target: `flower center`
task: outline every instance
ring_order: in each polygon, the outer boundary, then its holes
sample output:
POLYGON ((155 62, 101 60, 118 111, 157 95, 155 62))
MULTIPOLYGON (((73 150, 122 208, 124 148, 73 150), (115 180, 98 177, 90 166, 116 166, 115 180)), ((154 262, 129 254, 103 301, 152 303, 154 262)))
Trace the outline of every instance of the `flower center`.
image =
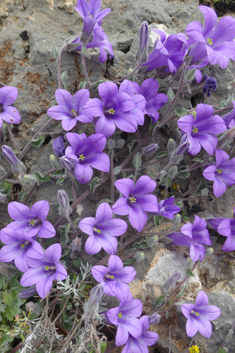
POLYGON ((114 115, 115 111, 113 108, 112 108, 108 110, 109 114, 110 114, 114 115))
POLYGON ((191 312, 191 313, 197 315, 195 316, 199 316, 199 313, 194 311, 193 309, 191 312))
POLYGON ((25 246, 26 245, 30 242, 29 241, 25 241, 25 243, 21 244, 21 248, 22 250, 25 246))
POLYGON ((131 203, 135 203, 136 202, 136 198, 134 197, 128 197, 128 199, 131 203))
POLYGON ((56 270, 56 266, 45 266, 44 270, 45 269, 47 271, 52 270, 56 270))
POLYGON ((195 133, 197 133, 198 132, 198 128, 195 127, 191 130, 195 133))
POLYGON ((222 172, 222 170, 220 169, 216 169, 216 172, 219 174, 223 173, 222 172))
POLYGON ((213 43, 212 39, 208 38, 207 39, 207 43, 209 46, 213 45, 213 43))
POLYGON ((122 318, 122 314, 121 311, 118 315, 119 318, 122 318))
POLYGON ((103 276, 106 278, 113 279, 115 278, 114 275, 105 274, 107 275, 103 276))
POLYGON ((0 103, 0 113, 3 113, 4 111, 3 105, 4 104, 0 103))
POLYGON ((94 227, 93 226, 93 231, 97 232, 99 235, 101 232, 101 230, 94 227))
POLYGON ((83 161, 85 158, 86 157, 82 154, 80 155, 79 156, 79 160, 83 161))
POLYGON ((42 223, 42 222, 37 216, 35 219, 29 220, 29 225, 34 226, 41 225, 42 223))
POLYGON ((78 112, 77 112, 73 109, 71 109, 72 116, 74 117, 74 118, 78 116, 78 112))
POLYGON ((197 345, 194 345, 196 346, 191 346, 193 347, 189 348, 189 352, 192 353, 200 353, 199 349, 197 345))

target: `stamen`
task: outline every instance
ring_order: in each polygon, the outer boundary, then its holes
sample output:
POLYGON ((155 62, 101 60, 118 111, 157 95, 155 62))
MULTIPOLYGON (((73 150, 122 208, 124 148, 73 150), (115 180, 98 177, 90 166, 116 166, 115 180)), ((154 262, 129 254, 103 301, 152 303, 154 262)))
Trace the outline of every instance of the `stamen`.
POLYGON ((130 203, 135 203, 136 202, 136 198, 134 197, 129 197, 128 199, 132 202, 130 203))
POLYGON ((82 160, 82 162, 85 158, 86 157, 82 154, 80 155, 79 156, 79 160, 82 160))
POLYGON ((30 222, 29 220, 29 225, 30 225, 34 226, 35 224, 35 220, 33 218, 30 222))
POLYGON ((93 226, 93 231, 97 232, 99 235, 101 232, 101 230, 94 227, 93 226))
POLYGON ((118 316, 120 318, 122 318, 122 313, 119 313, 118 316))
POLYGON ((114 116, 115 110, 112 108, 108 110, 109 114, 113 114, 114 116))
POLYGON ((199 316, 199 313, 192 310, 191 313, 197 315, 195 316, 199 316))
POLYGON ((195 133, 198 133, 198 128, 195 127, 191 130, 195 133))
POLYGON ((213 45, 213 43, 212 39, 208 38, 207 39, 207 43, 209 46, 213 45))
POLYGON ((222 170, 220 169, 216 169, 216 172, 219 174, 223 173, 222 172, 222 170))

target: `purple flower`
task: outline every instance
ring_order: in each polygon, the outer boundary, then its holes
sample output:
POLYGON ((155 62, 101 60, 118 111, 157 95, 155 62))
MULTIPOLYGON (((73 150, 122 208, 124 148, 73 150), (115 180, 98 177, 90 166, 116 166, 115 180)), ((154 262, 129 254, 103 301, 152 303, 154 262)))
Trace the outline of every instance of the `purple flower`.
POLYGON ((182 33, 177 34, 173 34, 166 38, 166 34, 160 30, 154 29, 153 31, 157 33, 160 37, 154 44, 153 50, 148 57, 148 60, 141 66, 146 67, 146 72, 151 71, 155 69, 159 69, 163 74, 168 73, 176 73, 178 68, 183 62, 184 57, 187 49, 187 40, 184 34, 182 33))
POLYGON ((189 55, 193 55, 192 63, 198 62, 204 59, 203 67, 208 63, 208 60, 211 65, 219 64, 222 68, 226 68, 229 62, 229 58, 235 61, 235 44, 234 40, 235 24, 235 19, 230 16, 226 16, 221 19, 217 25, 217 16, 214 10, 206 6, 201 5, 203 6, 199 6, 200 11, 202 12, 205 19, 205 24, 203 29, 201 22, 194 21, 189 24, 186 29, 186 33, 190 39, 189 40, 189 44, 197 43, 189 50, 189 55))
POLYGON ((135 338, 129 334, 129 338, 123 350, 122 349, 122 353, 148 353, 148 348, 146 347, 154 345, 157 341, 159 337, 158 333, 147 331, 150 325, 148 316, 143 316, 138 320, 141 322, 142 328, 142 333, 140 337, 139 338, 135 338))
MULTIPOLYGON (((86 89, 82 89, 73 96, 67 91, 62 89, 58 89, 55 93, 56 101, 59 104, 48 109, 47 114, 52 118, 56 120, 62 120, 62 125, 63 129, 67 131, 71 130, 75 126, 78 121, 85 123, 89 123, 93 120, 93 116, 95 116, 95 111, 90 106, 89 95, 89 91, 86 89)), ((95 101, 98 99, 94 99, 95 101)))
POLYGON ((89 16, 88 16, 84 18, 83 22, 83 26, 82 33, 80 37, 80 40, 83 45, 84 46, 85 46, 91 42, 93 38, 93 30, 96 23, 96 21, 92 18, 89 16))
POLYGON ((216 91, 215 90, 217 87, 216 77, 215 79, 213 76, 204 75, 204 77, 203 81, 205 81, 205 83, 203 88, 203 92, 205 95, 206 93, 209 98, 210 96, 210 92, 216 91))
POLYGON ((213 107, 205 104, 197 104, 196 118, 192 115, 187 115, 179 119, 177 123, 181 130, 186 133, 189 144, 188 151, 191 155, 195 155, 200 152, 202 146, 210 156, 215 152, 217 142, 217 137, 213 135, 226 131, 226 126, 222 118, 218 115, 212 116, 214 111, 213 107))
POLYGON ((35 237, 30 236, 28 233, 16 230, 12 230, 8 225, 7 227, 2 229, 0 233, 0 238, 2 242, 6 245, 1 248, 0 253, 0 262, 9 262, 14 260, 15 265, 21 272, 25 272, 29 268, 28 263, 28 258, 32 258, 39 259, 43 257, 44 253, 42 248, 40 244, 35 241, 35 237))
POLYGON ((19 161, 15 154, 12 150, 11 148, 6 145, 3 145, 2 148, 2 153, 5 159, 13 166, 17 167, 19 161))
POLYGON ((108 203, 104 203, 100 204, 96 212, 96 218, 90 217, 85 218, 80 221, 79 226, 82 231, 89 235, 89 237, 85 244, 85 251, 89 254, 95 254, 99 252, 103 248, 107 253, 112 254, 116 253, 117 247, 117 241, 115 237, 119 236, 125 233, 127 229, 127 224, 124 220, 118 219, 113 219, 113 213, 111 208, 108 203))
POLYGON ((136 55, 136 59, 139 63, 140 65, 146 62, 148 57, 148 42, 149 30, 147 21, 144 21, 141 26, 139 37, 140 35, 139 47, 136 55))
POLYGON ((159 212, 157 196, 148 193, 153 192, 156 187, 156 182, 152 180, 149 176, 140 176, 135 185, 133 180, 126 178, 117 180, 115 183, 116 188, 124 195, 117 200, 112 209, 115 214, 121 215, 125 215, 129 214, 129 220, 133 228, 141 232, 147 221, 147 212, 159 212))
POLYGON ((20 282, 22 286, 27 287, 36 284, 37 293, 38 293, 40 297, 44 298, 50 291, 54 280, 58 279, 62 280, 67 278, 67 272, 63 266, 59 262, 61 255, 62 248, 60 244, 54 244, 46 249, 43 259, 28 259, 28 264, 31 268, 28 269, 23 275, 20 282))
POLYGON ((180 207, 175 205, 173 205, 174 201, 175 201, 175 197, 173 196, 165 200, 161 200, 159 203, 159 210, 156 214, 155 212, 152 214, 156 215, 160 215, 167 218, 172 219, 174 219, 174 215, 180 211, 180 207))
POLYGON ((86 0, 77 0, 77 7, 74 7, 76 11, 80 14, 83 19, 84 19, 88 16, 94 19, 98 22, 99 26, 100 24, 101 26, 102 20, 111 10, 110 8, 105 9, 101 11, 100 12, 101 6, 101 0, 89 0, 89 5, 86 0))
POLYGON ((170 244, 183 246, 190 247, 190 257, 193 262, 200 260, 202 262, 204 258, 205 254, 205 247, 200 244, 210 245, 212 244, 210 238, 209 232, 206 228, 206 221, 202 219, 196 215, 195 219, 193 224, 189 223, 185 224, 181 229, 181 233, 173 233, 167 236, 173 240, 170 244))
POLYGON ((71 146, 67 147, 65 153, 66 157, 74 163, 75 163, 74 170, 75 176, 78 182, 83 184, 88 182, 92 179, 93 173, 92 167, 93 168, 100 170, 104 172, 109 172, 110 166, 110 161, 108 155, 101 152, 104 150, 106 143, 106 138, 101 134, 95 134, 88 137, 83 133, 80 135, 76 133, 67 133, 66 136, 71 146))
POLYGON ((223 119, 228 129, 229 129, 234 126, 235 126, 235 101, 233 101, 233 110, 226 114, 222 116, 223 119))
POLYGON ((216 164, 214 164, 206 168, 203 172, 203 176, 208 180, 214 181, 213 186, 213 190, 215 197, 219 197, 225 193, 227 186, 231 186, 235 184, 235 158, 229 160, 229 156, 225 151, 218 149, 215 151, 216 159, 216 164))
POLYGON ((181 306, 181 310, 184 316, 188 319, 186 325, 186 332, 189 337, 192 337, 199 331, 201 335, 206 338, 210 338, 212 333, 212 329, 211 320, 215 320, 222 314, 219 308, 213 305, 208 305, 208 297, 204 291, 200 291, 197 296, 195 304, 186 303, 181 306))
POLYGON ((136 274, 135 268, 128 266, 123 268, 123 262, 119 257, 115 255, 110 255, 108 263, 108 267, 102 266, 94 266, 91 271, 94 278, 99 282, 100 282, 104 289, 104 293, 110 296, 115 296, 122 302, 126 300, 129 292, 129 286, 126 284, 132 282, 136 274))
POLYGON ((134 299, 129 291, 127 301, 121 302, 119 306, 111 309, 107 311, 106 315, 109 321, 113 324, 118 326, 115 342, 116 346, 120 346, 127 343, 130 334, 135 338, 140 338, 142 333, 142 326, 141 321, 137 317, 141 316, 143 306, 141 301, 138 299, 134 299))
MULTIPOLYGON (((93 35, 91 42, 85 45, 87 49, 96 47, 100 49, 99 62, 104 63, 107 59, 107 51, 111 60, 114 57, 113 50, 111 43, 109 41, 107 36, 100 25, 96 23, 93 29, 92 35, 93 35)), ((75 51, 81 51, 83 44, 82 39, 82 35, 81 37, 77 37, 72 43, 76 43, 79 45, 74 49, 71 50, 75 51)))
POLYGON ((143 125, 144 121, 143 109, 144 109, 146 103, 144 97, 140 95, 138 95, 134 98, 125 92, 122 92, 123 86, 123 82, 118 92, 118 87, 115 83, 111 82, 105 82, 98 85, 98 89, 101 101, 97 102, 93 101, 94 102, 93 107, 96 112, 96 116, 99 117, 96 123, 96 133, 101 133, 108 137, 112 135, 117 127, 123 131, 128 132, 135 132, 138 126, 138 124, 143 125))
POLYGON ((16 99, 18 95, 18 91, 16 87, 6 86, 1 88, 0 89, 0 128, 2 127, 3 121, 8 122, 6 123, 16 124, 20 123, 21 119, 20 115, 18 111, 15 107, 11 106, 16 99))
MULTIPOLYGON (((232 219, 228 218, 229 219, 225 218, 226 219, 219 218, 219 223, 217 227, 217 232, 222 235, 226 237, 227 237, 227 239, 224 244, 222 248, 223 251, 234 251, 235 249, 235 218, 232 219)), ((235 206, 234 208, 234 213, 235 211, 235 206)))
POLYGON ((8 208, 8 212, 10 216, 14 221, 8 225, 8 228, 23 232, 27 232, 28 235, 31 236, 37 235, 42 238, 50 238, 54 236, 56 232, 54 228, 50 222, 46 220, 49 210, 49 203, 44 200, 35 203, 31 208, 31 210, 25 205, 16 201, 9 203, 8 208))
POLYGON ((53 140, 53 150, 55 154, 59 157, 61 157, 65 155, 65 149, 64 138, 63 136, 59 136, 53 140))
MULTIPOLYGON (((142 108, 143 114, 149 115, 152 119, 155 124, 159 119, 159 114, 157 110, 160 110, 163 105, 168 101, 168 97, 162 93, 158 93, 159 85, 157 81, 151 78, 147 79, 139 86, 138 83, 125 80, 121 85, 119 91, 123 91, 127 93, 135 100, 140 95, 145 98, 146 102, 146 106, 142 108)), ((140 125, 142 124, 137 123, 140 125)))

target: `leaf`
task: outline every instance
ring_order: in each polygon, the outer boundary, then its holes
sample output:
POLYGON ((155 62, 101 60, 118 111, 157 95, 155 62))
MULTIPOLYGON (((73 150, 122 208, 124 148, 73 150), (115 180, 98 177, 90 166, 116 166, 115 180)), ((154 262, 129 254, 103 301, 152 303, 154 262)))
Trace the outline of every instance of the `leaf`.
POLYGON ((3 184, 3 191, 6 195, 10 196, 11 190, 11 183, 10 182, 4 181, 3 184))
POLYGON ((182 171, 177 174, 177 178, 181 178, 185 180, 186 179, 190 176, 190 172, 186 172, 182 171))
POLYGON ((58 49, 54 46, 53 45, 51 53, 54 58, 58 57, 59 53, 58 54, 58 49))
POLYGON ((43 143, 45 140, 45 135, 39 135, 37 138, 37 139, 32 140, 31 145, 32 143, 32 146, 39 148, 43 143))
POLYGON ((21 314, 21 312, 20 305, 21 305, 27 300, 18 298, 18 294, 16 291, 12 290, 5 290, 3 294, 3 301, 6 305, 5 316, 8 320, 12 321, 17 314, 21 314))
POLYGON ((130 265, 131 264, 135 261, 134 258, 130 258, 132 259, 129 259, 125 261, 124 262, 125 267, 126 265, 130 265))
POLYGON ((90 192, 93 193, 100 184, 101 183, 101 179, 98 177, 94 177, 89 183, 90 188, 90 192))
POLYGON ((172 100, 175 96, 175 94, 171 87, 170 87, 167 92, 167 97, 170 99, 168 100, 172 100))
POLYGON ((106 349, 107 345, 106 341, 102 341, 101 344, 101 353, 104 353, 106 349))
POLYGON ((191 270, 189 268, 186 272, 188 276, 192 277, 196 277, 195 276, 191 270))
POLYGON ((170 318, 169 317, 169 312, 167 310, 166 315, 166 319, 170 318))
POLYGON ((168 155, 168 152, 166 151, 162 151, 158 153, 154 156, 156 157, 154 158, 159 159, 168 155))
POLYGON ((186 75, 185 74, 185 79, 188 81, 192 81, 194 78, 196 73, 196 69, 188 69, 186 75))
POLYGON ((76 258, 73 260, 73 264, 76 268, 80 268, 81 264, 81 258, 76 258))
POLYGON ((156 130, 160 125, 160 122, 158 121, 155 123, 150 125, 149 130, 151 136, 153 136, 156 130))
POLYGON ((187 115, 187 109, 183 108, 179 108, 175 110, 175 112, 178 116, 182 117, 187 115))
POLYGON ((56 184, 60 184, 63 183, 63 182, 66 178, 66 176, 62 176, 64 177, 59 178, 56 183, 56 184))
POLYGON ((162 216, 158 215, 153 217, 154 225, 159 226, 163 218, 162 216))
POLYGON ((155 306, 158 307, 165 301, 165 297, 164 296, 160 296, 160 298, 159 296, 155 302, 155 306))
POLYGON ((121 171, 122 170, 122 166, 119 166, 115 167, 113 171, 114 175, 118 175, 121 171))
POLYGON ((224 349, 222 348, 218 348, 220 349, 216 352, 219 353, 226 353, 228 352, 224 349))
POLYGON ((39 182, 46 182, 50 180, 50 176, 48 175, 42 175, 41 172, 33 172, 34 176, 36 177, 39 182))
POLYGON ((140 152, 137 152, 132 161, 133 166, 136 168, 140 168, 142 164, 142 158, 140 152))

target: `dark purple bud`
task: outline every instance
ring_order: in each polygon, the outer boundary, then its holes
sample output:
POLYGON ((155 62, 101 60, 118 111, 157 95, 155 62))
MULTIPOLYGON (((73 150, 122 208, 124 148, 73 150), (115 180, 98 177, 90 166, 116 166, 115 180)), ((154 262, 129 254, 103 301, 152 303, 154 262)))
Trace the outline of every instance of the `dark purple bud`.
POLYGON ((29 298, 34 295, 37 294, 36 286, 34 286, 29 288, 28 288, 22 291, 18 294, 18 297, 22 299, 26 299, 29 298))
POLYGON ((154 324, 158 324, 160 321, 161 315, 157 314, 159 313, 155 313, 150 316, 149 317, 149 321, 150 325, 154 324))
POLYGON ((58 137, 54 139, 53 144, 53 150, 56 156, 61 157, 65 155, 65 150, 64 137, 62 136, 58 136, 58 137))
POLYGON ((89 304, 90 306, 91 307, 97 304, 98 304, 102 297, 104 292, 103 289, 102 285, 100 284, 99 284, 93 288, 92 289, 90 292, 89 304))
POLYGON ((189 143, 188 143, 186 134, 184 134, 181 138, 181 139, 178 146, 176 153, 176 155, 185 154, 183 153, 187 150, 189 143))
POLYGON ((136 60, 140 63, 138 64, 142 64, 146 62, 148 58, 148 40, 149 32, 148 23, 145 21, 144 21, 141 26, 140 33, 140 39, 138 51, 136 55, 136 60))
POLYGON ((10 164, 15 166, 16 167, 17 167, 18 161, 18 160, 15 154, 11 149, 11 148, 5 145, 3 145, 2 148, 2 153, 5 158, 10 164))
POLYGON ((168 292, 170 291, 173 286, 174 288, 175 283, 181 278, 181 272, 178 270, 176 270, 172 276, 164 283, 163 287, 167 293, 168 292))
POLYGON ((80 40, 85 46, 92 41, 93 37, 93 30, 96 23, 96 20, 95 20, 89 16, 88 16, 83 19, 84 21, 84 23, 80 40))
POLYGON ((74 165, 73 162, 69 161, 71 160, 66 157, 61 157, 60 159, 62 167, 69 172, 72 173, 74 169, 74 165))
POLYGON ((206 93, 209 98, 210 96, 210 92, 213 92, 217 87, 217 85, 216 78, 215 78, 212 76, 204 75, 204 77, 203 81, 205 81, 205 83, 203 88, 203 92, 205 95, 206 93))
POLYGON ((158 144, 157 143, 155 144, 151 144, 147 146, 142 148, 141 153, 142 156, 150 155, 156 152, 159 148, 158 144))

